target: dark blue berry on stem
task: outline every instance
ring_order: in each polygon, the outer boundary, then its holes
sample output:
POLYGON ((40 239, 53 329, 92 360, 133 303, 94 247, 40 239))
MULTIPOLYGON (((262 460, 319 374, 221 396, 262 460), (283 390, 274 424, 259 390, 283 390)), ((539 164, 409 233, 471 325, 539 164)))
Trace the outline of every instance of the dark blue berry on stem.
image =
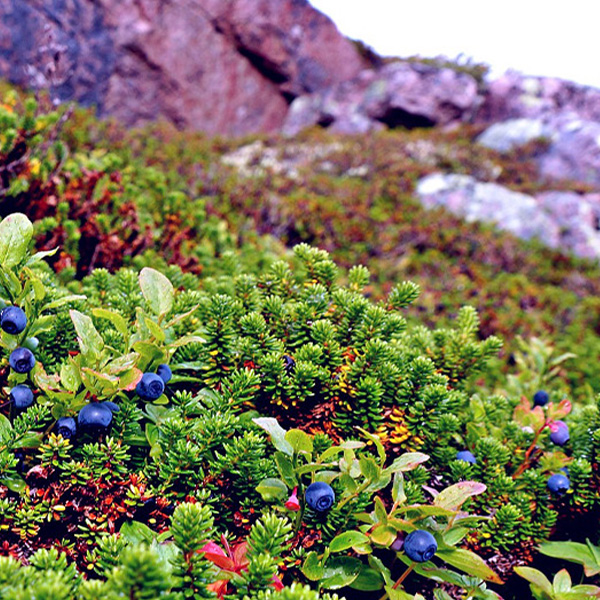
POLYGON ((405 539, 403 548, 406 555, 412 560, 416 562, 425 562, 431 559, 437 551, 438 547, 437 543, 433 535, 427 531, 423 530, 417 530, 410 533, 405 539))
POLYGON ((549 399, 549 395, 546 391, 542 390, 539 390, 534 394, 533 399, 534 406, 544 406, 548 403, 549 399))
POLYGON ((32 404, 34 400, 34 396, 32 390, 27 386, 22 384, 18 385, 11 389, 9 396, 14 405, 16 409, 21 410, 28 408, 32 404))
POLYGON ((79 413, 77 423, 80 431, 95 434, 105 433, 109 428, 113 418, 112 411, 107 407, 100 403, 90 403, 82 408, 79 413))
POLYGON ((62 417, 58 419, 56 426, 57 433, 66 439, 73 437, 76 433, 77 429, 75 419, 71 417, 62 417))
POLYGON ((157 374, 163 381, 166 384, 171 380, 172 376, 172 372, 170 368, 167 364, 160 364, 157 369, 157 374))
POLYGON ((475 457, 471 452, 467 450, 465 450, 457 452, 456 456, 456 460, 459 460, 464 461, 471 464, 476 464, 477 461, 475 457))
POLYGON ((23 310, 16 306, 8 306, 2 310, 0 318, 0 326, 5 332, 13 335, 21 333, 26 328, 27 322, 26 316, 23 310))
POLYGON ((136 387, 136 393, 144 400, 156 400, 163 394, 165 385, 163 379, 155 373, 144 373, 136 387))
POLYGON ((335 501, 335 495, 331 486, 324 482, 315 482, 308 486, 305 492, 305 500, 309 507, 317 512, 324 512, 330 509, 333 505, 335 501))
POLYGON ((9 361, 10 367, 16 372, 22 374, 27 373, 32 370, 36 362, 32 352, 28 348, 18 347, 10 354, 9 361))
POLYGON ((565 475, 561 474, 554 474, 548 479, 547 484, 548 489, 553 493, 557 495, 561 495, 565 493, 570 487, 570 481, 565 475))
POLYGON ((118 412, 120 411, 120 407, 115 403, 111 401, 104 401, 100 403, 100 404, 108 408, 113 413, 118 412))
POLYGON ((554 422, 551 426, 550 440, 554 443, 562 447, 570 438, 568 425, 562 421, 559 420, 554 422))

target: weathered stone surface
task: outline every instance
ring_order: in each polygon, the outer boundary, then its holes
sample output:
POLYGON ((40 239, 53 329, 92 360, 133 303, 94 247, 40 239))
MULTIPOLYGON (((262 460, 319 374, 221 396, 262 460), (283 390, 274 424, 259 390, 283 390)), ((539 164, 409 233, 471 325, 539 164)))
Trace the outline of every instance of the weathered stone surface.
POLYGON ((469 75, 445 68, 439 68, 427 65, 397 61, 389 64, 379 70, 365 70, 353 79, 308 96, 299 97, 292 104, 283 128, 284 133, 292 136, 305 127, 318 124, 331 126, 332 130, 347 133, 361 133, 384 126, 413 128, 447 124, 457 121, 470 119, 479 106, 480 100, 476 81, 469 75))
POLYGON ((516 192, 497 184, 480 182, 472 177, 463 175, 435 173, 420 180, 417 186, 417 195, 426 207, 443 206, 455 214, 465 217, 469 221, 479 221, 491 223, 524 239, 536 237, 546 245, 566 249, 581 257, 600 258, 600 194, 578 194, 570 192, 549 191, 532 196, 516 192))
POLYGON ((516 72, 510 71, 487 85, 485 100, 477 116, 477 120, 483 122, 494 122, 522 118, 539 118, 553 116, 559 113, 572 113, 585 120, 600 121, 600 90, 557 78, 524 76, 516 72))
POLYGON ((534 119, 522 118, 520 119, 510 119, 506 121, 495 123, 483 132, 477 139, 478 143, 488 148, 503 152, 509 151, 516 147, 524 145, 533 140, 543 137, 548 138, 552 136, 554 132, 542 119, 534 119))
POLYGON ((547 150, 539 159, 539 170, 541 175, 549 179, 578 181, 592 185, 596 189, 600 189, 600 123, 575 119, 557 119, 549 124, 554 130, 551 136, 552 142, 547 150))
POLYGON ((560 113, 541 119, 512 119, 492 125, 481 134, 477 140, 481 145, 503 152, 508 151, 533 139, 543 137, 549 141, 547 149, 538 156, 537 161, 540 176, 547 179, 577 181, 591 185, 600 189, 600 123, 580 119, 571 113, 560 113))
POLYGON ((74 99, 84 104, 96 104, 101 115, 113 115, 129 125, 138 125, 163 116, 179 127, 201 130, 211 134, 241 135, 253 132, 279 130, 289 107, 287 100, 304 91, 313 91, 357 74, 361 67, 361 60, 351 44, 338 33, 333 23, 304 0, 198 0, 194 2, 151 0, 0 0, 0 74, 19 84, 51 87, 56 99, 74 99))
POLYGON ((216 27, 269 79, 277 83, 289 98, 316 91, 356 76, 364 66, 362 61, 351 42, 342 37, 331 20, 320 12, 310 8, 305 0, 202 0, 203 7, 211 16, 216 27))

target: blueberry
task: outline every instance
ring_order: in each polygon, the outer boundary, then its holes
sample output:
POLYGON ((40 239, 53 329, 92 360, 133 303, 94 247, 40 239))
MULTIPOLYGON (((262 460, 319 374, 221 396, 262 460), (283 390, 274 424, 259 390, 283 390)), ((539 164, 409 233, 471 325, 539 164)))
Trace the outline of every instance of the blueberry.
POLYGON ((283 357, 285 364, 285 370, 288 375, 290 374, 295 370, 296 364, 295 360, 290 356, 288 355, 284 355, 283 357))
POLYGON ((0 317, 0 326, 6 333, 13 334, 19 334, 26 328, 27 322, 26 316, 23 310, 16 306, 8 306, 2 310, 0 317))
POLYGON ((172 372, 170 368, 167 364, 160 364, 157 369, 157 374, 163 381, 166 384, 171 380, 172 376, 172 372))
POLYGON ((27 386, 22 384, 18 385, 11 389, 10 394, 10 399, 13 403, 15 407, 20 410, 27 408, 32 404, 34 400, 34 396, 32 390, 27 386))
POLYGON ((9 363, 11 368, 18 373, 23 374, 32 370, 36 362, 32 353, 28 348, 18 347, 10 354, 9 363))
POLYGON ((457 452, 456 456, 456 460, 459 460, 464 461, 471 464, 476 464, 477 461, 475 457, 471 452, 467 450, 465 450, 457 452))
POLYGON ((156 400, 163 394, 165 385, 163 380, 160 376, 153 373, 144 373, 136 387, 136 393, 144 400, 156 400))
POLYGON ((118 412, 120 411, 120 407, 115 403, 110 401, 104 401, 100 403, 101 405, 106 407, 113 413, 118 412))
POLYGON ((404 542, 404 552, 410 559, 416 562, 425 562, 431 559, 437 551, 438 547, 437 543, 433 535, 427 531, 423 530, 417 530, 410 533, 406 538, 404 542))
POLYGON ((550 491, 555 494, 560 495, 564 494, 570 487, 570 482, 568 478, 564 475, 560 474, 554 474, 549 478, 547 482, 547 486, 550 491))
POLYGON ((539 390, 534 394, 533 399, 534 406, 544 406, 548 403, 549 399, 549 395, 546 391, 542 390, 539 390))
POLYGON ((557 445, 562 446, 570 439, 568 425, 562 421, 559 420, 554 422, 556 429, 555 431, 551 431, 550 436, 550 440, 557 445))
POLYGON ((318 512, 324 512, 330 509, 333 505, 335 501, 335 495, 331 486, 323 482, 315 482, 308 486, 305 492, 305 500, 309 507, 318 512))
POLYGON ((56 426, 57 433, 61 435, 65 439, 72 438, 75 434, 77 429, 75 419, 71 417, 62 417, 58 419, 56 426))
POLYGON ((112 421, 113 416, 111 410, 101 403, 89 403, 81 409, 78 415, 77 425, 82 432, 86 432, 94 434, 103 433, 107 431, 112 421))

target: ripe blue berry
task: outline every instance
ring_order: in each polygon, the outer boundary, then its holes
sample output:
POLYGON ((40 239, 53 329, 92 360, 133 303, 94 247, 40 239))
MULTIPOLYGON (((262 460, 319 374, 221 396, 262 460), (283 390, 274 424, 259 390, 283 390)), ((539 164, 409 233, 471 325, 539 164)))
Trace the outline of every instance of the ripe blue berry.
POLYGON ((32 370, 36 362, 32 353, 28 348, 18 347, 10 354, 9 361, 10 367, 16 372, 22 374, 27 373, 32 370))
POLYGON ((476 464, 477 461, 475 457, 471 452, 467 450, 465 450, 457 452, 456 456, 456 460, 461 460, 471 464, 476 464))
POLYGON ((549 399, 549 395, 546 391, 542 390, 539 390, 534 394, 533 399, 534 406, 544 406, 548 403, 549 399))
POLYGON ((433 535, 427 531, 423 530, 417 530, 410 533, 406 538, 404 542, 404 552, 410 559, 416 562, 425 562, 431 559, 437 551, 438 547, 437 543, 433 535))
POLYGON ((62 417, 58 419, 56 426, 57 433, 65 439, 71 438, 75 435, 77 427, 74 418, 70 417, 62 417))
POLYGON ((156 400, 163 394, 165 385, 163 380, 160 376, 153 373, 144 373, 136 387, 136 393, 144 400, 156 400))
POLYGON ((305 499, 308 506, 317 512, 324 512, 330 509, 333 505, 335 501, 335 495, 331 486, 324 482, 315 482, 308 486, 305 492, 305 499))
POLYGON ((115 403, 111 401, 104 401, 100 404, 106 407, 113 413, 118 412, 120 411, 120 407, 115 403))
POLYGON ((570 439, 568 425, 562 421, 555 421, 554 426, 555 424, 556 430, 550 432, 550 440, 557 445, 562 446, 570 439))
POLYGON ((34 400, 34 396, 32 390, 27 386, 22 384, 18 385, 11 389, 9 396, 14 405, 16 409, 21 410, 28 408, 32 404, 34 400))
POLYGON ((0 317, 0 326, 5 332, 13 335, 21 333, 25 328, 27 324, 27 319, 23 310, 16 306, 8 306, 2 310, 0 317))
POLYGON ((157 374, 163 381, 166 384, 171 380, 172 376, 172 372, 170 368, 167 364, 160 364, 157 369, 157 374))
POLYGON ((107 431, 112 421, 113 416, 111 411, 108 407, 104 406, 100 403, 89 403, 80 410, 77 423, 79 428, 82 432, 87 432, 93 434, 103 433, 107 431))
POLYGON ((554 474, 549 478, 547 482, 547 486, 550 491, 555 494, 560 495, 564 494, 570 487, 570 482, 568 478, 564 475, 560 474, 554 474))

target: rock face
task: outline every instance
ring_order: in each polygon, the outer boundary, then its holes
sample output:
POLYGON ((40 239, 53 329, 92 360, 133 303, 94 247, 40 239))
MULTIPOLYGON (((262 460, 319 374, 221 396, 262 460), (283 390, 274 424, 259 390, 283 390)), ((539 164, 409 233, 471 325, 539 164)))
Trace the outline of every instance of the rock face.
POLYGON ((465 217, 469 221, 481 221, 491 223, 524 239, 538 238, 541 242, 551 247, 568 249, 578 256, 589 258, 600 258, 600 194, 596 193, 582 195, 570 192, 548 191, 532 196, 516 192, 495 183, 480 182, 469 176, 462 175, 435 173, 420 180, 417 186, 417 195, 426 207, 443 206, 455 214, 465 217))
POLYGON ((318 124, 330 126, 333 131, 344 133, 360 133, 385 127, 429 127, 470 119, 478 108, 482 100, 478 93, 477 81, 468 75, 446 68, 439 68, 423 64, 403 62, 390 63, 379 70, 365 70, 355 78, 311 95, 297 98, 292 104, 283 128, 284 134, 293 135, 305 127, 318 124))
POLYGON ((556 78, 546 77, 528 77, 515 72, 508 72, 487 85, 485 99, 477 116, 477 121, 492 123, 509 119, 553 117, 560 113, 575 115, 582 120, 600 121, 600 90, 556 78))
POLYGON ((83 104, 98 106, 99 115, 112 115, 129 125, 137 125, 162 117, 179 127, 204 131, 209 134, 241 135, 261 131, 276 131, 282 126, 291 100, 300 94, 313 92, 357 75, 364 66, 352 44, 342 37, 329 19, 311 7, 307 0, 203 0, 166 2, 159 0, 0 0, 0 75, 20 85, 49 87, 58 100, 74 99, 83 104))

